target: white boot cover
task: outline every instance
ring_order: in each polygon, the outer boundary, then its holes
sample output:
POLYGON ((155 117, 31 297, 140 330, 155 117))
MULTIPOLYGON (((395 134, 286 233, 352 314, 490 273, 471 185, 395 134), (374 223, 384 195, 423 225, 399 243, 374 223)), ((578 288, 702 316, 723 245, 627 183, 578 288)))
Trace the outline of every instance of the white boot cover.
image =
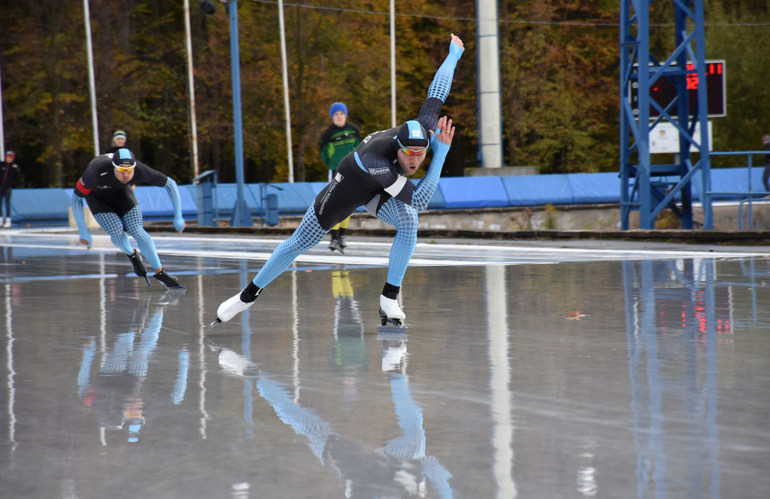
POLYGON ((239 313, 249 308, 255 302, 246 303, 240 300, 241 292, 222 303, 218 309, 217 314, 218 319, 222 322, 227 322, 239 313))
POLYGON ((386 315, 388 319, 398 319, 403 320, 405 319, 405 315, 399 307, 396 299, 390 299, 385 296, 381 294, 380 297, 380 307, 386 315))

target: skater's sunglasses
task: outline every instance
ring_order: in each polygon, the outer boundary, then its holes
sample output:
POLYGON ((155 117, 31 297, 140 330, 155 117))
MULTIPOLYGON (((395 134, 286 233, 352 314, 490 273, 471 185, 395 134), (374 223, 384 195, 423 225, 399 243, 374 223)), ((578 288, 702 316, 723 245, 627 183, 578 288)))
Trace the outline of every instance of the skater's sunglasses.
POLYGON ((135 169, 136 165, 128 166, 122 166, 114 165, 115 169, 116 169, 120 172, 124 172, 131 171, 135 169))
POLYGON ((420 156, 426 154, 426 153, 428 149, 427 147, 417 151, 410 149, 406 147, 402 147, 401 150, 408 156, 420 156))
POLYGON ((405 146, 397 139, 398 144, 404 154, 408 156, 420 156, 426 154, 428 147, 423 148, 418 150, 411 149, 405 146))

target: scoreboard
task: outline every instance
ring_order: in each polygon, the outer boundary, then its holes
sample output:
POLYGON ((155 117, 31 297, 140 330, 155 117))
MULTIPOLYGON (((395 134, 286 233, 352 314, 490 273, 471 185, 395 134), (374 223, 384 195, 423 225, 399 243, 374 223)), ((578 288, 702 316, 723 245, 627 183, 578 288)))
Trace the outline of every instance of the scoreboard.
MULTIPOLYGON (((707 108, 709 117, 721 117, 726 116, 725 60, 706 61, 706 68, 707 108)), ((660 76, 650 89, 650 96, 664 111, 677 95, 677 87, 664 76, 660 76)), ((689 111, 689 117, 694 114, 699 83, 697 73, 686 74, 689 111)), ((638 80, 631 80, 629 96, 634 116, 638 116, 638 80)), ((656 118, 661 114, 650 104, 650 119, 656 118)), ((674 105, 668 112, 673 117, 678 117, 678 106, 674 105)), ((687 64, 687 70, 694 70, 694 64, 687 64)), ((672 64, 670 68, 676 68, 676 64, 672 64)), ((633 65, 635 73, 637 65, 633 65)))

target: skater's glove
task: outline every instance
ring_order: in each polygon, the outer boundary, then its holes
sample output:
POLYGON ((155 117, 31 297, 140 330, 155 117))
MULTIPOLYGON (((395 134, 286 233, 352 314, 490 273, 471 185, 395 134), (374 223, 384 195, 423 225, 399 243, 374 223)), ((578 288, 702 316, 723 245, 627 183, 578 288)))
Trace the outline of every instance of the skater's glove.
POLYGON ((176 231, 183 231, 185 227, 185 223, 184 220, 180 214, 179 216, 175 216, 173 221, 174 227, 176 231))
POLYGON ((435 133, 431 134, 429 139, 431 148, 435 148, 437 144, 438 140, 437 136, 441 133, 441 129, 437 128, 434 132, 435 133))
POLYGON ((460 59, 465 49, 454 43, 450 43, 450 48, 449 52, 450 56, 454 56, 455 59, 458 60, 460 59))
POLYGON ((92 247, 92 238, 88 230, 86 229, 82 229, 80 230, 79 231, 79 238, 82 240, 87 241, 87 246, 88 248, 92 247))

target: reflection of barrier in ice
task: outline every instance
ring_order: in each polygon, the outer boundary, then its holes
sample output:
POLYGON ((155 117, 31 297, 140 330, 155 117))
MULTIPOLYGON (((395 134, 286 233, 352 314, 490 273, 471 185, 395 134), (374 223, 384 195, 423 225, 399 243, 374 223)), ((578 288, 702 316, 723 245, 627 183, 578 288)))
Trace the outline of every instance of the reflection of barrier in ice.
POLYGON ((15 340, 13 335, 12 304, 12 288, 10 284, 5 284, 6 304, 6 317, 7 353, 7 357, 8 379, 7 384, 9 392, 8 397, 8 405, 9 427, 8 425, 9 441, 11 444, 11 452, 15 451, 17 444, 15 440, 15 427, 16 423, 15 410, 15 377, 16 373, 14 368, 13 345, 15 340))
POLYGON ((493 426, 492 444, 494 448, 494 460, 493 471, 497 489, 496 497, 500 499, 517 497, 516 485, 513 479, 513 468, 514 454, 512 446, 513 442, 513 426, 510 415, 511 393, 509 389, 510 375, 508 326, 507 306, 506 266, 486 266, 485 271, 485 298, 488 333, 488 355, 490 363, 490 373, 491 407, 493 426))
MULTIPOLYGON (((720 467, 718 457, 718 427, 716 423, 717 402, 716 379, 716 343, 715 264, 713 259, 694 260, 689 259, 676 262, 623 262, 624 289, 630 378, 632 389, 632 409, 634 413, 633 437, 637 452, 637 498, 647 498, 650 477, 655 488, 655 497, 666 497, 668 482, 687 482, 691 491, 700 491, 704 484, 704 471, 709 473, 710 497, 719 498, 720 467), (690 427, 688 437, 690 464, 689 477, 668 476, 678 470, 667 470, 668 455, 665 430, 664 395, 674 391, 683 385, 690 427), (667 368, 666 377, 662 378, 659 345, 675 341, 685 341, 684 383, 678 384, 674 372, 667 368), (657 322, 665 316, 666 307, 682 311, 683 336, 661 335, 657 322), (705 348, 705 382, 700 389, 698 365, 698 347, 701 343, 705 348), (640 374, 641 358, 646 360, 646 386, 640 374), (704 463, 703 450, 709 455, 704 463), (676 293, 677 287, 686 293, 676 293)), ((681 445, 678 440, 668 445, 674 450, 681 445)))

